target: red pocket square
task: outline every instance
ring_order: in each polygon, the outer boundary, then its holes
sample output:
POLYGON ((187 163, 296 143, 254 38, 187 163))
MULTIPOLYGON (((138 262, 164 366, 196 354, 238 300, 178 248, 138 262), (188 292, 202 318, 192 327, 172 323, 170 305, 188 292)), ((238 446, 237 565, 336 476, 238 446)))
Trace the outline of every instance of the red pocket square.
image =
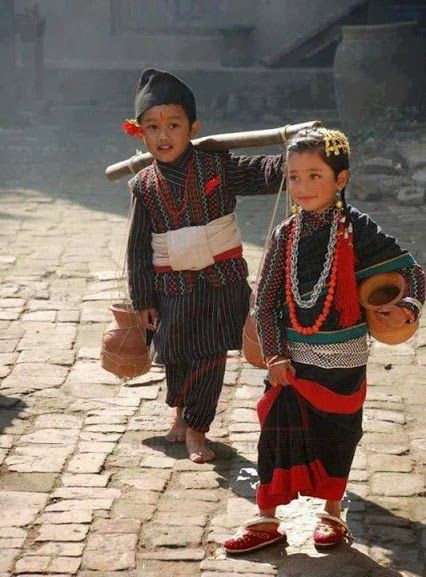
POLYGON ((216 176, 206 182, 204 189, 205 189, 205 193, 208 195, 212 194, 216 187, 221 183, 221 179, 220 176, 216 176))

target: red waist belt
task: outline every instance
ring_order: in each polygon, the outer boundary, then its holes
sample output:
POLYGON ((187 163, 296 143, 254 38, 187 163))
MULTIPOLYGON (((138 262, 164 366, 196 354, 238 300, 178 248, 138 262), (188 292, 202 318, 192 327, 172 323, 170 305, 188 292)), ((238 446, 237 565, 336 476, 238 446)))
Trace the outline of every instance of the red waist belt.
MULTIPOLYGON (((221 262, 227 260, 234 259, 242 257, 242 244, 236 247, 223 252, 213 256, 214 262, 221 262)), ((154 271, 157 273, 171 272, 174 270, 169 266, 154 266, 154 271)), ((192 271, 195 272, 197 271, 192 271)))

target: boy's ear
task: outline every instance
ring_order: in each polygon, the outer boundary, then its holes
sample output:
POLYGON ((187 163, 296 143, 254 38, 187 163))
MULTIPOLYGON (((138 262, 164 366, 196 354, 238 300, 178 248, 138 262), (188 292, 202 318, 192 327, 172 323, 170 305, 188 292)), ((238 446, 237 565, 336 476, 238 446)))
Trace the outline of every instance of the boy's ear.
POLYGON ((195 120, 191 126, 190 135, 191 138, 195 137, 198 133, 201 127, 201 124, 199 120, 195 120))
POLYGON ((340 172, 337 177, 337 183, 340 189, 345 188, 347 185, 349 181, 349 177, 350 175, 349 170, 345 169, 340 172))
POLYGON ((140 124, 138 124, 138 134, 137 136, 139 140, 141 140, 144 144, 146 147, 146 142, 144 130, 140 124))

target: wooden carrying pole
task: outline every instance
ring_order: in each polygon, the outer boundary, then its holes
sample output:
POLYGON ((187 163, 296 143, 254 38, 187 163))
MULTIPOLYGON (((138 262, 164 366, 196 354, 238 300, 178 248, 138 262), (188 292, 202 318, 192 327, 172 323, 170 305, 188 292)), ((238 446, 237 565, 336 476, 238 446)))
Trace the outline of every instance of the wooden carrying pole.
MULTIPOLYGON (((214 151, 279 144, 283 144, 293 135, 302 129, 321 125, 321 121, 312 121, 308 122, 281 127, 273 129, 262 130, 213 135, 194 140, 193 143, 197 149, 207 151, 214 151)), ((106 172, 106 176, 109 180, 115 181, 127 175, 135 174, 152 162, 153 158, 150 153, 144 153, 135 155, 126 160, 114 164, 107 167, 106 172)))

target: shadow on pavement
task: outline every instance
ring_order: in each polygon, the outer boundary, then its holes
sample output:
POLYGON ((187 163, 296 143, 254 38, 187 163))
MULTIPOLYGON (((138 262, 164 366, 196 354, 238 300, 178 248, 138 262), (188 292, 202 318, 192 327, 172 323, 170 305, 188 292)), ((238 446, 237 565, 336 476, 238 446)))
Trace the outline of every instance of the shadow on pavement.
MULTIPOLYGON (((151 448, 162 452, 167 456, 179 460, 188 459, 188 455, 184 443, 171 443, 166 441, 163 435, 157 435, 141 440, 142 444, 146 445, 151 448)), ((231 461, 233 467, 235 464, 236 451, 227 444, 215 441, 210 441, 209 445, 215 452, 217 457, 213 464, 215 468, 215 471, 221 474, 221 471, 228 471, 231 461)), ((253 467, 253 463, 247 460, 243 459, 243 466, 247 466, 253 467)), ((225 481, 225 476, 223 480, 225 481)))
MULTIPOLYGON (((354 543, 374 550, 374 557, 380 557, 382 551, 385 564, 391 562, 391 567, 384 566, 368 555, 347 544, 321 552, 321 556, 312 556, 306 552, 288 554, 282 545, 276 545, 262 551, 250 553, 233 558, 275 564, 278 569, 277 577, 402 577, 396 568, 410 572, 410 576, 422 575, 422 563, 418 553, 417 536, 421 536, 426 526, 418 522, 411 522, 408 518, 400 516, 368 499, 347 491, 343 504, 347 509, 346 518, 352 534, 354 543)), ((241 456, 235 449, 224 443, 216 441, 208 443, 218 456, 213 463, 214 471, 220 476, 219 483, 222 488, 231 490, 234 496, 242 497, 255 504, 255 483, 258 477, 253 473, 256 468, 256 463, 241 456)), ((162 436, 154 436, 143 439, 144 444, 178 460, 187 459, 186 445, 167 443, 162 436)), ((280 515, 285 523, 285 508, 280 515)), ((291 532, 288 538, 291 544, 291 532)), ((312 526, 316 523, 313 517, 312 526)))
MULTIPOLYGON (((399 571, 390 568, 384 567, 372 559, 367 555, 347 545, 342 545, 327 553, 320 557, 312 557, 307 553, 298 553, 287 555, 285 551, 277 552, 279 556, 279 560, 274 556, 268 560, 277 565, 277 577, 294 577, 298 576, 303 577, 343 577, 347 575, 359 577, 403 577, 399 571)), ((266 558, 261 560, 265 562, 266 558)))
POLYGON ((27 405, 23 400, 10 397, 0 394, 0 436, 5 430, 24 409, 27 405))

